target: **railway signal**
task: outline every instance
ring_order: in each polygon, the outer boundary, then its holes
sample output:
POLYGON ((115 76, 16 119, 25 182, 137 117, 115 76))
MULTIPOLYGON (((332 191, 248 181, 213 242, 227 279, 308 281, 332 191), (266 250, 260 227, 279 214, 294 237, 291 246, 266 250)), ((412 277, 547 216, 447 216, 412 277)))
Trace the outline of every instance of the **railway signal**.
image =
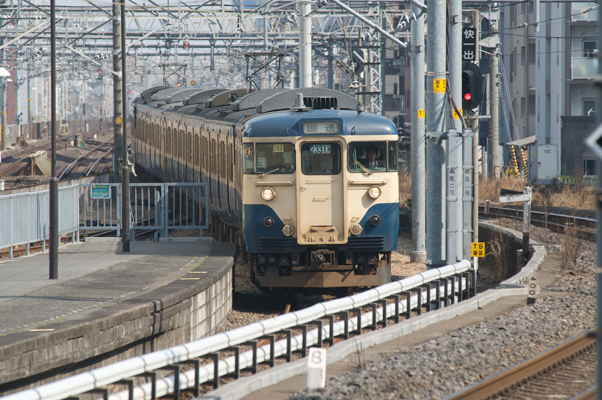
POLYGON ((482 95, 481 91, 482 87, 482 75, 480 69, 476 64, 469 62, 464 62, 462 68, 462 104, 464 109, 473 109, 479 106, 482 99, 482 95))

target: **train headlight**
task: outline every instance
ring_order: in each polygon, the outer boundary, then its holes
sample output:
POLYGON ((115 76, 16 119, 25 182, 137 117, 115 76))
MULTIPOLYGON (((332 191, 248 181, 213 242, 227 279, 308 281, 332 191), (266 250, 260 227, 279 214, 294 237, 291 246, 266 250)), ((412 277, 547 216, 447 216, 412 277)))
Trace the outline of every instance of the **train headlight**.
POLYGON ((368 195, 373 199, 377 199, 381 194, 381 189, 377 186, 371 186, 368 191, 368 195))
POLYGON ((362 232, 363 228, 358 224, 354 224, 349 228, 349 232, 353 235, 358 235, 362 232))
POLYGON ((267 201, 269 201, 273 199, 276 195, 275 190, 269 187, 266 187, 262 189, 261 194, 262 198, 267 201))
POLYGON ((282 231, 285 236, 289 237, 293 235, 295 231, 295 229, 293 226, 286 224, 288 225, 285 225, 282 231))

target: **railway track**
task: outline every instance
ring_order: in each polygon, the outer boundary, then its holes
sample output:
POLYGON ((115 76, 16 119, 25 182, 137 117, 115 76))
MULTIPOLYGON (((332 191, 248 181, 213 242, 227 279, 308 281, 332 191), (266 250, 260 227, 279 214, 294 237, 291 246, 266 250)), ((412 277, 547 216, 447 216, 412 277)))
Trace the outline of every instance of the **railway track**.
MULTIPOLYGON (((579 238, 591 241, 595 241, 596 237, 596 232, 597 220, 592 218, 582 217, 537 211, 531 210, 531 224, 561 233, 566 233, 569 229, 571 233, 575 233, 579 238)), ((509 218, 523 221, 523 210, 518 208, 479 205, 479 212, 482 217, 489 218, 509 218)))
POLYGON ((593 328, 577 337, 529 360, 477 384, 461 392, 447 398, 448 400, 504 399, 510 400, 532 398, 572 398, 577 395, 581 395, 583 399, 591 398, 592 387, 596 382, 597 349, 596 340, 596 329, 593 328))
POLYGON ((91 142, 96 146, 91 149, 76 159, 62 170, 59 174, 58 180, 69 179, 74 179, 89 175, 93 172, 99 172, 99 162, 109 154, 113 149, 112 141, 114 137, 111 137, 103 142, 91 142))

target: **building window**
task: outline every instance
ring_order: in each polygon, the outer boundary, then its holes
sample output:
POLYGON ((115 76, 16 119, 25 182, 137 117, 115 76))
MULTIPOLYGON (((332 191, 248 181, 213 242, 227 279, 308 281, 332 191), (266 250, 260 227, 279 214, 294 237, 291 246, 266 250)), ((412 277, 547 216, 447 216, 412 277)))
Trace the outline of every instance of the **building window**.
POLYGON ((526 47, 522 45, 521 50, 520 65, 523 66, 525 65, 526 61, 526 47))
POLYGON ((534 115, 536 107, 535 106, 535 95, 529 95, 528 100, 528 114, 530 115, 534 115))
POLYGON ((594 51, 597 47, 597 43, 594 41, 584 41, 583 44, 583 56, 586 57, 592 57, 594 51))
POLYGON ((393 94, 398 94, 398 85, 399 84, 395 83, 393 85, 393 94))
POLYGON ((521 97, 521 119, 524 119, 526 111, 526 101, 525 97, 521 97))
POLYGON ((584 175, 596 175, 596 160, 594 159, 584 159, 583 162, 584 171, 584 175))
POLYGON ((588 99, 590 100, 583 100, 583 115, 586 116, 595 116, 596 114, 596 100, 588 99))
POLYGON ((531 65, 535 64, 536 56, 536 46, 534 41, 529 43, 528 60, 528 64, 532 64, 531 65))

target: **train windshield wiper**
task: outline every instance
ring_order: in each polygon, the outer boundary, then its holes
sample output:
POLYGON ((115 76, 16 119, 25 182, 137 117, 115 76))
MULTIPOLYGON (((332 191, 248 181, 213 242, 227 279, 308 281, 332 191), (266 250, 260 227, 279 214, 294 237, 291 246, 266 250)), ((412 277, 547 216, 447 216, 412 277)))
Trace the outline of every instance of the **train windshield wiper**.
POLYGON ((370 175, 373 173, 359 162, 360 161, 355 160, 354 163, 355 164, 359 166, 363 171, 369 175, 370 175))
POLYGON ((277 168, 273 170, 266 172, 258 176, 258 178, 260 178, 264 177, 264 176, 280 170, 280 166, 279 168, 277 168))

